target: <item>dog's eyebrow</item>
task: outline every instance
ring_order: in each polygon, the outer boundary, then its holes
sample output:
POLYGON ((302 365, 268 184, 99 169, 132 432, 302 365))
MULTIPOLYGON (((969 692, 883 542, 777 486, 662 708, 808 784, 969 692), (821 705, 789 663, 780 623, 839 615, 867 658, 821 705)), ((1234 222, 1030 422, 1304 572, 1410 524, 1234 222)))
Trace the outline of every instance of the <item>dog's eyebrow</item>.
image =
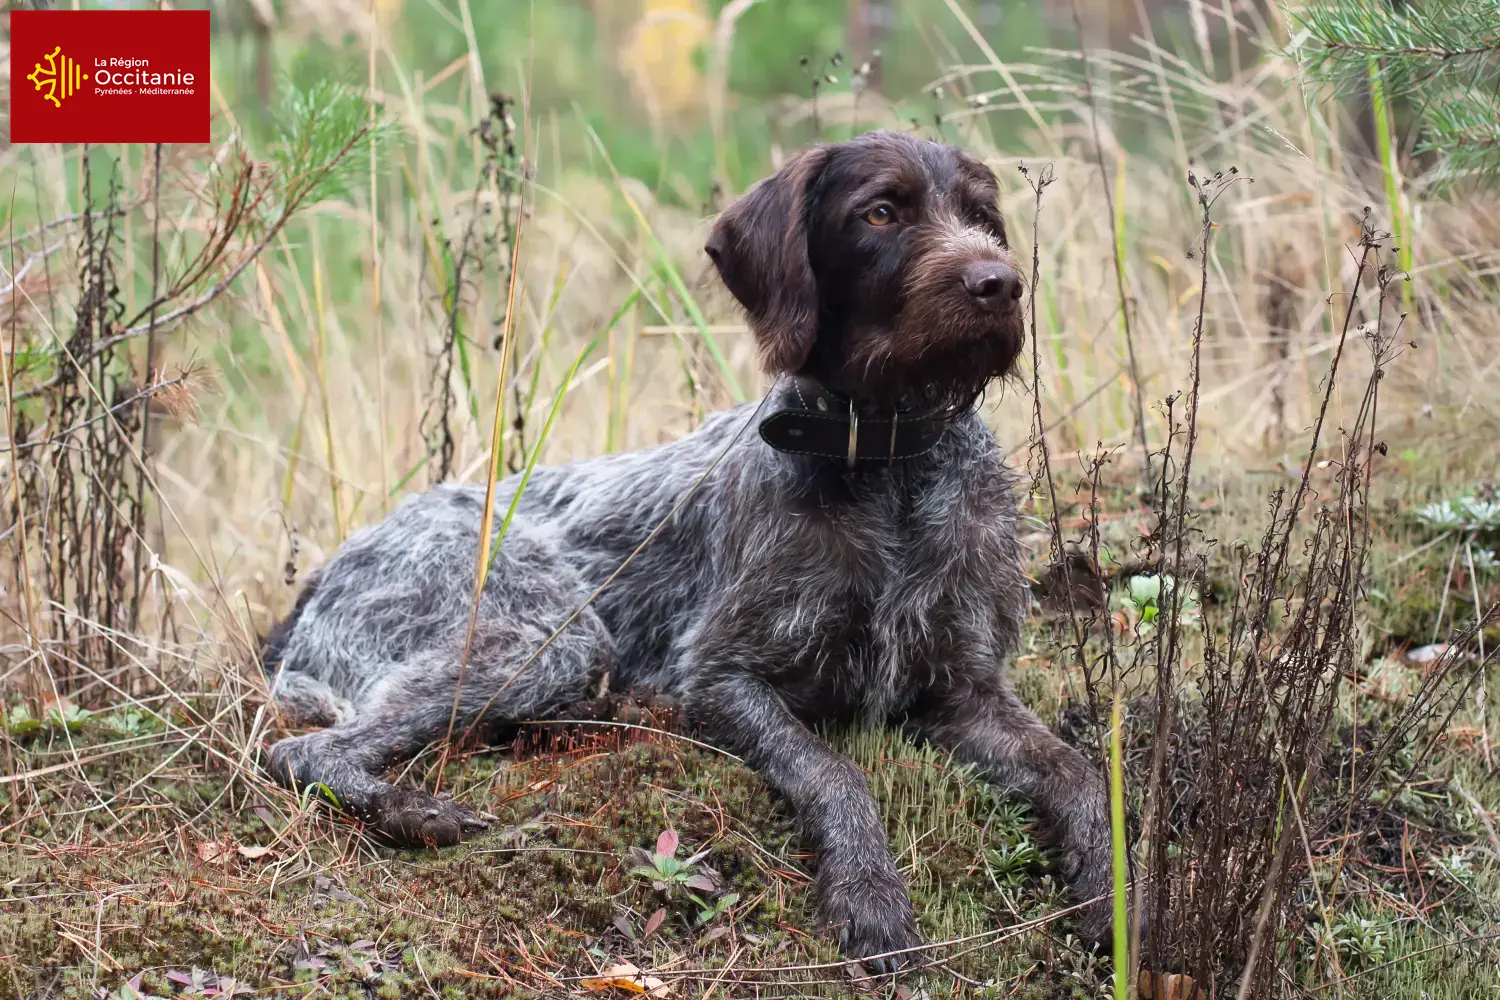
POLYGON ((923 178, 910 170, 884 170, 875 174, 865 181, 856 185, 851 189, 849 199, 856 204, 882 199, 903 203, 908 203, 918 200, 927 186, 923 178))

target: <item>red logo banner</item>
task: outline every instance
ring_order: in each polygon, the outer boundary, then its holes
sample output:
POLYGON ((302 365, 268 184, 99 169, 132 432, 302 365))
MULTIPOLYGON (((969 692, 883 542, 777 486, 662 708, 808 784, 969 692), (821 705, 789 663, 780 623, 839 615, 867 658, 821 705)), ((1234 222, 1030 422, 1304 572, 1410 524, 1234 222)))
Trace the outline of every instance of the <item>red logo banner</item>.
POLYGON ((158 142, 197 143, 210 141, 210 15, 208 11, 14 11, 10 11, 10 142, 15 143, 44 142, 158 142))

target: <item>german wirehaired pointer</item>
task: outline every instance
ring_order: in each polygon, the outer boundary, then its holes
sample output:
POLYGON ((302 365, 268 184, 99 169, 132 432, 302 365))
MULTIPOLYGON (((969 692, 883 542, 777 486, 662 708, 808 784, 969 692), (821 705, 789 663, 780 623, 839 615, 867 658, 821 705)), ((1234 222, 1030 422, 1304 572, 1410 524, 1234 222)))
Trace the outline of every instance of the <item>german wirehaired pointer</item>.
MULTIPOLYGON (((816 735, 817 724, 860 717, 897 722, 1034 800, 1060 843, 1064 873, 1086 908, 1081 930, 1096 939, 1108 929, 1111 851, 1103 777, 1016 699, 1005 676, 1028 600, 1015 542, 1013 480, 975 406, 986 385, 1009 372, 1023 345, 1022 278, 1006 241, 993 173, 962 151, 901 134, 881 132, 807 150, 733 204, 714 224, 706 252, 747 314, 769 373, 779 376, 767 400, 720 413, 674 444, 535 471, 489 572, 464 661, 484 486, 440 485, 348 540, 307 584, 290 616, 266 640, 276 699, 293 715, 329 728, 281 740, 269 749, 270 773, 293 788, 318 783, 389 841, 446 846, 487 825, 461 804, 380 780, 390 766, 475 723, 490 735, 520 721, 553 718, 589 696, 607 671, 616 689, 643 684, 675 697, 711 741, 741 756, 789 801, 818 857, 819 912, 852 957, 882 955, 917 943, 912 905, 863 774, 816 735), (587 600, 654 529, 658 533, 590 605, 587 600)), ((508 506, 518 483, 498 483, 498 504, 508 506)))

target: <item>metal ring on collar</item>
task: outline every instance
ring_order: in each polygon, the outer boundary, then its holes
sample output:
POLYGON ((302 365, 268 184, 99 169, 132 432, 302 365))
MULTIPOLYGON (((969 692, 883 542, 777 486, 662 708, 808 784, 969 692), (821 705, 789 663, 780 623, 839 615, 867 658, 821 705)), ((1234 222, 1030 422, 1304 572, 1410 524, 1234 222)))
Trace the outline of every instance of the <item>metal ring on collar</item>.
POLYGON ((849 433, 847 457, 847 468, 855 469, 857 457, 858 431, 858 416, 853 400, 850 401, 849 433))

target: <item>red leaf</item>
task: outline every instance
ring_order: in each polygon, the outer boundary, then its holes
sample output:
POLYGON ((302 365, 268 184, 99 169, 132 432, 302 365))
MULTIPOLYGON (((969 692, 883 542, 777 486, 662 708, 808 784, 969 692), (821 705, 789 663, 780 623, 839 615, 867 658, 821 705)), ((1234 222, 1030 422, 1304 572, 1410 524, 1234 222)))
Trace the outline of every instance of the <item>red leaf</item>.
POLYGON ((674 856, 679 844, 678 834, 670 826, 659 835, 656 847, 656 854, 664 856, 674 856))
POLYGON ((647 919, 642 936, 643 938, 648 937, 660 927, 666 918, 666 912, 665 908, 660 908, 647 919))

